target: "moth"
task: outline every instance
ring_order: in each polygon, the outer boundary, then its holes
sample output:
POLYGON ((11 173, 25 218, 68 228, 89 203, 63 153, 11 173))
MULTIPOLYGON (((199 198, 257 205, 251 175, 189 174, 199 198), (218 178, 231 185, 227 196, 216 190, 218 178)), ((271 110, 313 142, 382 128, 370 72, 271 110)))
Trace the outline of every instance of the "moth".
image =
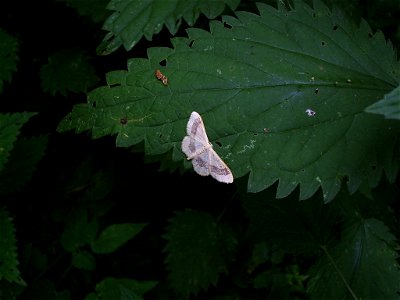
POLYGON ((186 129, 187 133, 182 142, 182 150, 186 155, 188 160, 192 160, 192 164, 194 169, 199 175, 204 176, 210 175, 219 182, 228 183, 233 183, 233 176, 230 169, 215 151, 207 136, 204 123, 201 117, 197 112, 193 111, 188 121, 186 129))

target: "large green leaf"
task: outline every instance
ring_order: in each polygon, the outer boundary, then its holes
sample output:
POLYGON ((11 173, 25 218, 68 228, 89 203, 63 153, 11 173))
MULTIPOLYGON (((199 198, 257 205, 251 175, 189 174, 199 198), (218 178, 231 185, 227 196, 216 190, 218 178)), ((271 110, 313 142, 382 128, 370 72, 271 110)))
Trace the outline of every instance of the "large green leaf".
POLYGON ((12 73, 18 69, 16 65, 18 58, 17 53, 18 47, 18 43, 16 39, 8 34, 0 28, 0 94, 3 89, 3 81, 11 82, 12 73))
POLYGON ((169 278, 171 285, 176 292, 186 299, 192 294, 196 295, 201 289, 207 289, 211 284, 216 285, 220 272, 227 272, 229 262, 233 259, 233 255, 236 249, 236 240, 231 229, 219 222, 209 214, 195 211, 178 212, 168 227, 165 237, 168 241, 165 249, 168 253, 166 259, 167 268, 170 270, 169 278))
POLYGON ((164 25, 167 27, 171 34, 175 34, 178 30, 183 18, 191 27, 195 22, 201 13, 205 14, 207 18, 212 19, 222 13, 226 5, 233 9, 235 9, 241 0, 222 0, 218 1, 212 0, 145 0, 111 0, 107 8, 114 12, 106 21, 102 28, 110 32, 105 37, 103 42, 98 48, 98 53, 105 55, 117 50, 122 44, 126 50, 131 50, 140 40, 144 35, 147 40, 151 40, 153 35, 159 33, 164 25))
POLYGON ((17 139, 20 132, 20 128, 29 120, 29 118, 37 113, 26 112, 21 113, 5 114, 0 114, 0 171, 3 169, 4 165, 8 160, 10 153, 14 146, 14 143, 17 139))
POLYGON ((325 255, 310 271, 312 278, 310 282, 308 291, 311 295, 313 299, 326 299, 336 295, 336 299, 399 299, 400 285, 400 271, 399 266, 396 262, 397 254, 394 250, 392 245, 395 238, 383 223, 375 219, 366 219, 355 223, 343 232, 343 241, 331 250, 325 249, 325 255))
POLYGON ((347 176, 349 190, 353 192, 368 179, 370 186, 376 186, 385 167, 387 174, 397 174, 399 165, 394 146, 398 141, 400 125, 393 120, 385 120, 377 115, 365 113, 364 109, 398 85, 400 67, 392 47, 380 32, 373 34, 365 21, 358 28, 352 24, 337 10, 331 12, 320 2, 316 0, 314 10, 297 0, 293 11, 258 4, 260 15, 237 11, 237 18, 224 17, 223 22, 211 21, 210 32, 197 29, 188 30, 189 38, 176 38, 172 40, 173 48, 152 48, 148 50, 148 59, 130 59, 127 71, 115 71, 107 74, 107 86, 97 88, 88 95, 88 103, 76 105, 58 126, 61 131, 74 129, 78 132, 91 129, 94 139, 106 135, 117 135, 117 145, 128 147, 144 140, 146 154, 162 154, 173 148, 173 160, 184 159, 181 146, 190 112, 196 111, 202 115, 211 141, 218 144, 214 148, 229 166, 236 179, 249 173, 248 192, 259 192, 279 180, 277 198, 286 197, 300 184, 300 199, 310 198, 321 186, 325 201, 332 200, 339 190, 343 178, 347 176), (163 85, 153 74, 159 68, 168 79, 168 85, 163 85), (160 68, 160 62, 167 65, 160 68))

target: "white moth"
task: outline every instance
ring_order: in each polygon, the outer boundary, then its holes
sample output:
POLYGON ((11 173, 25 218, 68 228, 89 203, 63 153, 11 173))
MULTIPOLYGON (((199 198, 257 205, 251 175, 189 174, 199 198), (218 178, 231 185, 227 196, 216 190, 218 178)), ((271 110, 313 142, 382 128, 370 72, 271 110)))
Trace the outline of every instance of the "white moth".
POLYGON ((195 110, 191 115, 187 124, 187 136, 185 136, 182 142, 182 150, 186 155, 188 160, 192 160, 193 168, 199 175, 206 176, 210 175, 218 181, 226 183, 233 183, 233 175, 229 168, 214 150, 212 145, 209 141, 202 118, 195 110))

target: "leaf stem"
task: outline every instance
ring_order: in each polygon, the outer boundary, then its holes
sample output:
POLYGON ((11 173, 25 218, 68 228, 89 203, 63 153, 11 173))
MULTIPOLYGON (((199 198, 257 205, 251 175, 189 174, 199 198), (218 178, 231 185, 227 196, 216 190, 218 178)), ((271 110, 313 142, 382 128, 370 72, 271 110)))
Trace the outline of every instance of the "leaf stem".
POLYGON ((322 249, 327 256, 330 261, 334 267, 339 276, 342 280, 344 284, 352 296, 355 300, 359 300, 359 298, 357 297, 340 270, 325 246, 321 246, 322 249))

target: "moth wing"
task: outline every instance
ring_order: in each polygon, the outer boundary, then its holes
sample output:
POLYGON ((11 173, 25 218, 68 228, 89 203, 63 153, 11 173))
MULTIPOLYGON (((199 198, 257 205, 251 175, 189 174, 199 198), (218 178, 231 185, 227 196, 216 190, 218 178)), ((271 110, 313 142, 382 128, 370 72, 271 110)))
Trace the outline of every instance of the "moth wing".
POLYGON ((192 164, 194 169, 198 174, 202 176, 206 176, 210 174, 209 162, 210 156, 210 149, 208 149, 196 156, 192 158, 192 164))
POLYGON ((195 157, 197 155, 204 150, 205 146, 202 142, 197 140, 194 138, 190 136, 185 136, 182 142, 182 143, 181 147, 183 152, 186 154, 187 158, 187 159, 191 159, 195 157))
POLYGON ((225 163, 219 156, 211 147, 209 150, 209 172, 213 178, 220 182, 227 183, 232 183, 233 181, 233 176, 231 171, 227 165, 225 163))
POLYGON ((187 124, 187 135, 193 138, 204 145, 204 146, 208 146, 209 145, 209 141, 205 128, 204 123, 201 117, 197 112, 193 111, 191 115, 187 124))

